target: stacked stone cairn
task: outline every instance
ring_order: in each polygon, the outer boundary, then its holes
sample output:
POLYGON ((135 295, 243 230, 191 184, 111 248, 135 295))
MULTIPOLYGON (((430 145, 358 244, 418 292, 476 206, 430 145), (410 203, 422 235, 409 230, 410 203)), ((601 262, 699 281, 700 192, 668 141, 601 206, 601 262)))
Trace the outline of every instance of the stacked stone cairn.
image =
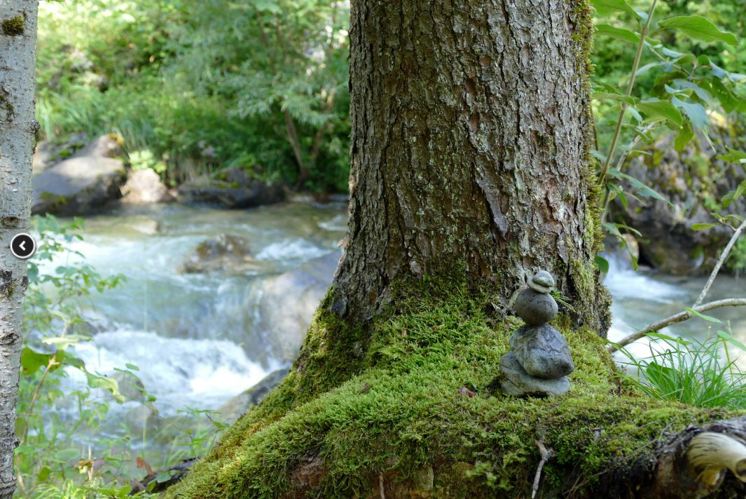
POLYGON ((513 305, 514 311, 526 324, 514 332, 510 339, 510 351, 500 360, 501 388, 505 393, 516 396, 548 396, 565 394, 570 388, 570 383, 567 377, 574 369, 571 354, 565 339, 560 332, 547 323, 558 314, 558 305, 550 293, 555 284, 552 275, 544 270, 540 270, 529 279, 527 287, 518 292, 513 305))

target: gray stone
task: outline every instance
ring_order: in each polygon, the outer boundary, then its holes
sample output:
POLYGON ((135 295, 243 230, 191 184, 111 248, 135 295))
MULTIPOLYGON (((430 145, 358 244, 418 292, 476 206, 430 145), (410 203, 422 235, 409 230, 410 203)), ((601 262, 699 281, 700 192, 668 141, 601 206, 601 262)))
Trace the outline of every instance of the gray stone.
POLYGON ((196 247, 192 255, 179 267, 178 271, 182 273, 199 273, 220 272, 238 274, 260 269, 262 265, 251 256, 248 240, 243 237, 226 234, 222 234, 215 238, 203 241, 196 247))
POLYGON ((500 365, 500 371, 502 375, 501 383, 501 387, 504 392, 510 395, 517 396, 524 396, 528 395, 537 396, 552 396, 561 395, 567 392, 570 388, 570 383, 567 377, 563 377, 550 380, 532 377, 524 370, 513 353, 509 352, 501 358, 500 365))
POLYGON ((223 417, 226 423, 231 424, 236 421, 251 408, 259 404, 275 387, 279 385, 289 372, 289 368, 283 368, 271 372, 255 385, 229 400, 218 411, 223 417))
POLYGON ((149 168, 132 171, 122 189, 123 197, 122 202, 130 204, 137 204, 158 203, 172 201, 173 199, 169 193, 167 187, 162 183, 158 174, 149 168))
POLYGON ((556 285, 553 277, 548 271, 544 270, 539 270, 530 278, 528 282, 528 286, 538 292, 546 294, 550 293, 552 288, 556 285))
POLYGON ((248 208, 280 202, 285 199, 285 191, 281 185, 275 184, 268 184, 250 177, 245 171, 238 169, 228 169, 212 177, 203 176, 181 185, 178 189, 179 200, 186 203, 207 204, 217 205, 233 209, 248 208))
POLYGON ((108 134, 100 137, 71 157, 46 169, 32 178, 33 192, 33 201, 32 210, 33 214, 50 213, 68 216, 86 214, 103 208, 112 201, 121 197, 120 188, 126 180, 126 171, 122 160, 114 157, 120 153, 120 147, 117 141, 108 134))
POLYGON ((536 291, 530 288, 526 288, 518 294, 514 303, 513 308, 516 314, 523 319, 526 324, 534 326, 544 324, 555 318, 558 312, 558 306, 554 299, 551 295, 536 291))
MULTIPOLYGON (((711 210, 707 209, 703 199, 720 199, 746 181, 746 168, 733 168, 733 164, 717 156, 714 148, 698 136, 682 151, 677 151, 673 146, 675 134, 664 135, 655 143, 645 147, 646 151, 629 162, 626 173, 662 195, 665 200, 628 196, 628 203, 612 202, 609 208, 609 218, 628 225, 642 233, 639 248, 641 261, 666 274, 694 276, 709 273, 732 234, 732 230, 726 224, 717 224, 703 231, 698 224, 712 222, 711 210)), ((733 200, 721 215, 746 213, 746 195, 733 200)), ((718 145, 738 149, 739 135, 721 134, 718 139, 718 145)), ((620 183, 623 188, 635 188, 623 179, 620 183)))
POLYGON ((327 255, 306 262, 296 269, 265 279, 257 286, 253 287, 245 308, 255 311, 256 317, 250 336, 245 339, 245 347, 250 351, 266 351, 270 357, 283 362, 292 362, 296 357, 315 312, 330 286, 341 255, 337 250, 327 255))
POLYGON ((513 334, 510 340, 511 351, 525 371, 532 376, 547 379, 556 379, 569 374, 574 370, 574 366, 569 348, 562 334, 551 326, 545 324, 537 327, 522 327, 513 334))

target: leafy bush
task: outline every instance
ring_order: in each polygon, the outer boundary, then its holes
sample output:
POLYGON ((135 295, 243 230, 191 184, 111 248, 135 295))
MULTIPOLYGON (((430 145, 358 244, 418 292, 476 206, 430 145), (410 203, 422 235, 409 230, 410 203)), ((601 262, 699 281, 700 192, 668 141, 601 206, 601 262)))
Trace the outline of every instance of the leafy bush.
POLYGON ((314 190, 345 190, 347 181, 347 39, 345 30, 348 14, 344 4, 327 0, 272 0, 243 4, 214 0, 208 1, 80 0, 73 2, 42 4, 40 20, 37 118, 47 139, 63 142, 67 135, 82 131, 92 135, 114 131, 123 135, 127 152, 149 150, 157 163, 168 165, 162 176, 173 184, 202 173, 226 167, 242 167, 261 178, 302 184, 314 190))
MULTIPOLYGON (((735 128, 746 114, 746 102, 744 89, 745 75, 724 69, 723 64, 739 64, 739 58, 728 56, 745 44, 735 34, 719 28, 708 18, 688 12, 688 7, 676 3, 660 4, 655 0, 645 3, 645 9, 637 9, 625 0, 591 0, 600 18, 596 25, 597 37, 611 43, 597 44, 595 58, 597 65, 594 86, 594 107, 597 118, 597 142, 605 145, 592 152, 598 161, 599 178, 604 188, 603 207, 604 229, 626 247, 625 232, 634 232, 629 226, 605 221, 610 203, 616 200, 626 208, 630 199, 647 198, 668 203, 668 199, 624 171, 634 157, 650 155, 656 143, 669 133, 675 136, 674 147, 679 153, 700 137, 713 148, 717 147, 718 159, 742 168, 741 159, 746 158, 746 154, 715 143, 712 128, 735 128), (724 46, 731 52, 718 50, 724 46)), ((740 215, 727 212, 728 205, 744 194, 739 188, 726 195, 727 203, 704 203, 715 219, 734 228, 742 221, 740 215)), ((705 176, 709 167, 706 162, 702 164, 705 176)))

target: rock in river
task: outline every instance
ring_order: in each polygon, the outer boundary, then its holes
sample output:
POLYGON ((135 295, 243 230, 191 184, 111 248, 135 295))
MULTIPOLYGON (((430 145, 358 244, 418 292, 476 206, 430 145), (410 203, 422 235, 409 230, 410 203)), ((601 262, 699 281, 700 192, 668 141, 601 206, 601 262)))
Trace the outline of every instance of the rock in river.
POLYGON ((32 210, 34 214, 49 213, 67 216, 87 214, 103 208, 112 201, 121 197, 120 188, 126 179, 126 173, 122 159, 115 158, 120 152, 120 146, 116 139, 108 134, 100 137, 72 156, 44 170, 32 178, 33 192, 33 205, 32 210))
POLYGON ((162 183, 158 174, 153 170, 149 168, 137 170, 131 172, 126 183, 122 189, 123 197, 122 202, 130 204, 137 204, 158 203, 172 201, 173 197, 169 193, 167 187, 162 183))
POLYGON ((308 261, 296 269, 265 279, 261 286, 258 286, 247 304, 247 310, 255 306, 257 320, 245 346, 249 349, 267 349, 269 356, 280 362, 292 362, 295 358, 304 338, 314 313, 330 286, 341 254, 336 251, 325 256, 308 261))
POLYGON ((248 240, 243 237, 226 234, 222 234, 215 238, 203 241, 196 247, 192 255, 178 268, 181 273, 195 273, 222 272, 238 274, 257 269, 261 266, 251 255, 248 240))
POLYGON ((204 176, 182 184, 178 190, 179 200, 188 203, 197 203, 217 205, 233 209, 248 208, 280 202, 285 199, 285 192, 282 186, 277 184, 268 184, 250 177, 245 171, 238 169, 228 169, 215 176, 204 176))

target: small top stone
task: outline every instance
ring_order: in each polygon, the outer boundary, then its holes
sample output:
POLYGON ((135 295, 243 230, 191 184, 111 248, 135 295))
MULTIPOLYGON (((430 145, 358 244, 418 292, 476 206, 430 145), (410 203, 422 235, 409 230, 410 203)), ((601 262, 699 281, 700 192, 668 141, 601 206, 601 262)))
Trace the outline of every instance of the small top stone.
POLYGON ((544 270, 539 270, 530 278, 528 282, 528 286, 532 289, 540 293, 546 294, 550 293, 555 284, 554 278, 548 271, 544 270))

